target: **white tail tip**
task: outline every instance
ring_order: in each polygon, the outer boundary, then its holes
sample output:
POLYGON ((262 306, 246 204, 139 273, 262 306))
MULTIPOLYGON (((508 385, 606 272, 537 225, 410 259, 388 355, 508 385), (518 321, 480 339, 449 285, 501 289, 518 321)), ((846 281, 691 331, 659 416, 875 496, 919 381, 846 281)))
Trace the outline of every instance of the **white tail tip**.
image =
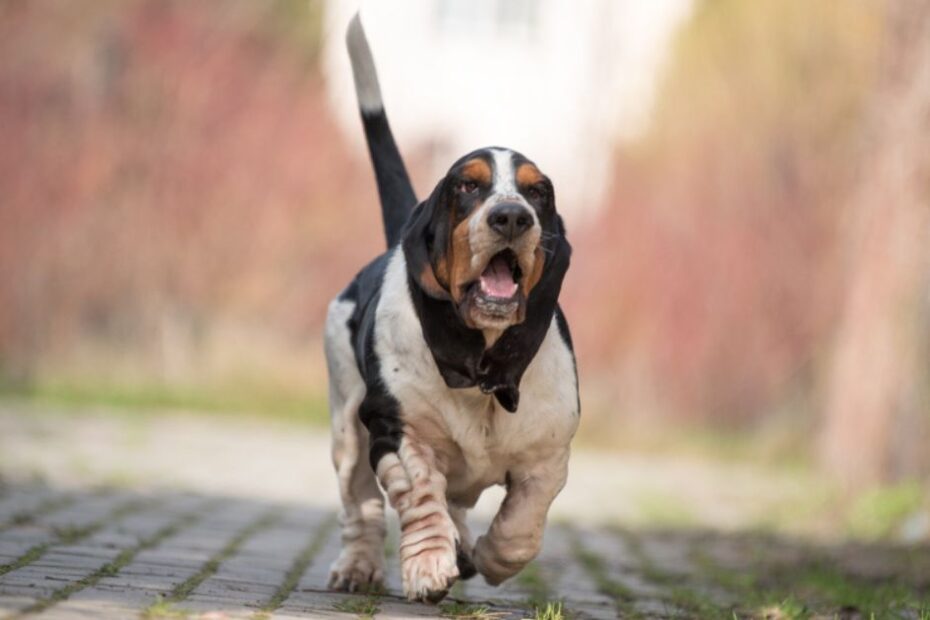
POLYGON ((349 24, 346 37, 346 41, 353 71, 355 85, 359 106, 363 112, 376 112, 384 109, 376 70, 371 50, 361 22, 359 13, 356 13, 349 24))

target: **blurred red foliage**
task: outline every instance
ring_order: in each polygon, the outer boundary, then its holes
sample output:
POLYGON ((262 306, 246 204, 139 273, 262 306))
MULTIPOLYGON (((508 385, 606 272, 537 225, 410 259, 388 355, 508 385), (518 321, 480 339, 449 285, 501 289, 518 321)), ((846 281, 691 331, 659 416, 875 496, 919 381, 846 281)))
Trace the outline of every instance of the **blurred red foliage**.
POLYGON ((330 120, 311 52, 300 54, 282 44, 280 33, 269 27, 272 4, 156 1, 67 4, 55 2, 11 2, 0 7, 0 118, 4 136, 0 149, 0 369, 9 379, 28 379, 38 366, 84 341, 103 342, 121 350, 157 351, 168 330, 195 344, 218 318, 277 332, 300 347, 315 333, 327 301, 380 246, 377 226, 358 226, 371 215, 374 193, 366 163, 350 156, 330 120))
POLYGON ((577 255, 564 298, 578 341, 583 376, 608 378, 606 399, 627 414, 703 420, 754 421, 781 407, 813 404, 824 356, 828 353, 845 273, 837 255, 844 222, 844 203, 857 174, 864 103, 874 77, 875 42, 880 25, 876 3, 817 5, 793 0, 751 3, 725 0, 700 3, 679 37, 660 92, 650 131, 640 144, 622 149, 607 205, 591 225, 572 232, 577 255))

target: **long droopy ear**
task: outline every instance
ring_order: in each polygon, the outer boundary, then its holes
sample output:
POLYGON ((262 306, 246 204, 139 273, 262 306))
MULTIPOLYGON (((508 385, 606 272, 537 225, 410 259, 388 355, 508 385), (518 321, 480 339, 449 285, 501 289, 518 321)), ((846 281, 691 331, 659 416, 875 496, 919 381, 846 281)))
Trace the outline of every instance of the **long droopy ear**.
POLYGON ((447 242, 443 237, 446 232, 441 229, 445 219, 439 211, 442 207, 443 184, 441 181, 429 198, 416 206, 409 220, 404 234, 403 249, 409 272, 412 278, 429 297, 441 300, 450 300, 451 296, 441 273, 437 274, 437 266, 441 269, 447 242))

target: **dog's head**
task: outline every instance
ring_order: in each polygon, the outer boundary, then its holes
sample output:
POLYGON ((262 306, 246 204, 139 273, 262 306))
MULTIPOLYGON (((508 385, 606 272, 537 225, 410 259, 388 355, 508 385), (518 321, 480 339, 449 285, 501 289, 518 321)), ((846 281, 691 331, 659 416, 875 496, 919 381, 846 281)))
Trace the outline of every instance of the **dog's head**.
POLYGON ((557 213, 552 183, 532 162, 522 155, 509 149, 489 148, 473 152, 458 160, 436 187, 429 198, 418 206, 411 220, 404 244, 413 281, 431 298, 451 301, 463 325, 472 329, 499 333, 524 322, 534 289, 540 285, 547 270, 562 272, 547 274, 560 283, 568 261, 550 261, 564 237, 561 221, 557 213))
POLYGON ((562 281, 568 267, 571 253, 556 206, 552 184, 533 162, 510 149, 490 148, 469 153, 454 164, 429 197, 415 208, 405 228, 403 244, 414 305, 419 316, 425 338, 445 382, 454 389, 476 385, 485 392, 494 394, 507 411, 517 411, 520 379, 552 325, 562 281))

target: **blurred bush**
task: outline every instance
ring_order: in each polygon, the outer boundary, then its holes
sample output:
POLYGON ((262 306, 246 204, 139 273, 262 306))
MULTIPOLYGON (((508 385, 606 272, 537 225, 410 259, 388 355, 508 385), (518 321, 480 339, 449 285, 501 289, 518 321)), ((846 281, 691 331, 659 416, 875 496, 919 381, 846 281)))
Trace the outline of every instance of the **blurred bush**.
POLYGON ((743 422, 757 420, 780 408, 795 408, 808 397, 836 317, 839 274, 837 246, 845 199, 855 175, 865 105, 874 79, 881 23, 878 3, 714 0, 700 3, 679 37, 660 90, 651 130, 640 143, 620 150, 610 202, 576 246, 577 258, 569 287, 569 305, 582 350, 581 361, 594 374, 604 371, 614 388, 604 397, 632 416, 743 422))
POLYGON ((589 381, 600 375, 601 420, 650 419, 727 423, 741 428, 787 426, 789 442, 819 449, 822 462, 849 485, 860 488, 886 479, 906 480, 930 474, 930 296, 930 182, 930 7, 917 0, 806 3, 800 0, 710 0, 698 4, 672 55, 649 134, 638 144, 620 150, 611 202, 576 244, 578 258, 566 297, 581 348, 582 374, 589 381))
POLYGON ((198 384, 219 377, 249 380, 307 379, 308 361, 319 357, 308 345, 316 335, 326 303, 376 247, 379 231, 355 225, 367 216, 373 196, 368 170, 350 157, 330 123, 315 62, 320 38, 321 2, 115 0, 77 4, 33 0, 0 4, 0 121, 5 129, 0 151, 0 375, 10 385, 26 386, 63 378, 198 384))

